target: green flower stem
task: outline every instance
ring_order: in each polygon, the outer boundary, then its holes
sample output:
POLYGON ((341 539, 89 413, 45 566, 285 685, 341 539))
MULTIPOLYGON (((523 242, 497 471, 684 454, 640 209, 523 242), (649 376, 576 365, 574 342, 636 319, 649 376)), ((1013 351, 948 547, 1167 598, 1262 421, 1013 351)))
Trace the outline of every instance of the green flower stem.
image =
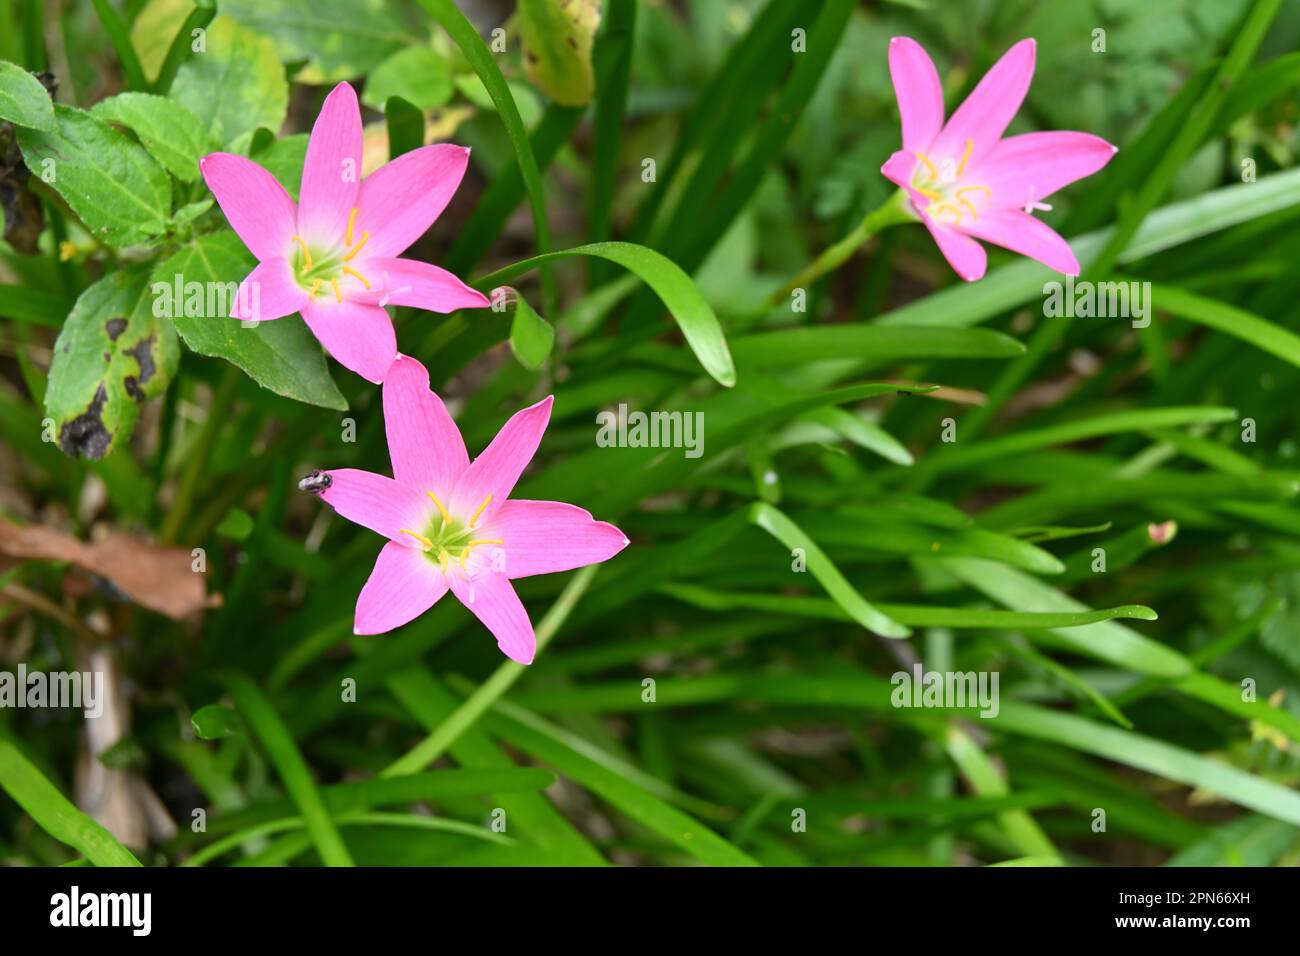
POLYGON ((813 261, 782 287, 770 296, 766 304, 769 309, 777 306, 797 288, 808 288, 824 275, 844 264, 858 248, 883 229, 891 225, 917 220, 909 205, 906 191, 900 188, 880 206, 865 217, 852 232, 825 250, 813 261))
MULTIPOLYGON (((442 724, 415 747, 385 769, 379 776, 388 777, 420 772, 437 760, 470 727, 523 675, 528 668, 514 661, 504 661, 487 680, 444 720, 442 724)), ((557 632, 589 585, 599 566, 590 565, 580 570, 568 583, 536 628, 537 654, 541 652, 557 632)))

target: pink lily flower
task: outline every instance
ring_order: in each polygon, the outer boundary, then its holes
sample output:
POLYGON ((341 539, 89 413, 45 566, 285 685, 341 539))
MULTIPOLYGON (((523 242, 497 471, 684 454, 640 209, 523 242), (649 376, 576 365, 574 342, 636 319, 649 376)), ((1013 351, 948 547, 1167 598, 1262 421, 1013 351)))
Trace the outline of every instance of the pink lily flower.
POLYGON ((1079 264, 1067 241, 1031 213, 1052 209, 1042 201, 1061 188, 1104 167, 1118 149, 1095 135, 1066 131, 1038 132, 1002 138, 1023 101, 1033 76, 1036 47, 1034 39, 1020 40, 990 70, 945 124, 942 86, 933 62, 919 44, 907 37, 894 37, 889 48, 889 66, 901 117, 902 149, 894 153, 880 170, 886 177, 906 190, 912 205, 952 268, 966 281, 980 280, 986 269, 986 253, 977 238, 1032 258, 1066 275, 1079 275, 1079 264))
POLYGON ((425 146, 400 156, 361 181, 363 137, 358 99, 350 84, 340 83, 327 97, 311 133, 304 164, 298 205, 269 172, 245 157, 218 151, 200 159, 200 170, 231 225, 260 263, 242 282, 231 317, 247 320, 268 321, 298 312, 325 349, 343 365, 372 382, 380 383, 397 354, 395 332, 385 305, 411 306, 438 313, 489 306, 488 299, 436 265, 397 257, 427 230, 451 200, 467 168, 469 149, 447 144, 425 146))
POLYGON ((344 517, 388 538, 356 604, 354 632, 361 635, 379 634, 404 625, 429 609, 449 590, 491 631, 504 655, 525 665, 533 661, 537 642, 528 615, 510 581, 532 575, 561 572, 610 559, 630 542, 615 525, 597 521, 581 507, 551 501, 509 500, 509 494, 536 451, 549 420, 552 397, 514 414, 480 456, 470 462, 461 434, 438 396, 430 389, 428 372, 417 360, 399 354, 389 370, 381 394, 394 478, 354 469, 317 472, 302 481, 299 487, 315 492, 344 517))

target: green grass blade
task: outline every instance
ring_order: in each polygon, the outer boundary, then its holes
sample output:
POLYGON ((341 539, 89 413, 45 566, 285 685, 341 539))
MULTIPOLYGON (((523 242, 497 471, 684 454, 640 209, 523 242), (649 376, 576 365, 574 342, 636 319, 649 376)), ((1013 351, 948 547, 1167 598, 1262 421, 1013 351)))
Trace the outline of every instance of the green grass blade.
POLYGON ((0 784, 29 816, 50 836, 75 849, 96 866, 141 866, 135 856, 118 842, 104 827, 78 809, 8 740, 0 736, 0 784))
POLYGON ((291 797, 299 809, 308 832, 320 855, 322 862, 329 866, 351 866, 352 859, 326 807, 309 769, 289 732, 269 701, 252 681, 240 674, 229 674, 226 681, 237 707, 266 750, 291 797))

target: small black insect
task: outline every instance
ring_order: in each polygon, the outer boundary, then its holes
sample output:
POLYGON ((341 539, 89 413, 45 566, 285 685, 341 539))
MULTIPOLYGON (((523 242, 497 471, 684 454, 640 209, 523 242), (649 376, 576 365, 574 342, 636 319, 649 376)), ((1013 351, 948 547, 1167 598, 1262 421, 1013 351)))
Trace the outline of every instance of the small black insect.
POLYGON ((301 491, 309 492, 318 494, 332 486, 332 478, 328 473, 321 471, 315 471, 299 481, 298 486, 301 491))

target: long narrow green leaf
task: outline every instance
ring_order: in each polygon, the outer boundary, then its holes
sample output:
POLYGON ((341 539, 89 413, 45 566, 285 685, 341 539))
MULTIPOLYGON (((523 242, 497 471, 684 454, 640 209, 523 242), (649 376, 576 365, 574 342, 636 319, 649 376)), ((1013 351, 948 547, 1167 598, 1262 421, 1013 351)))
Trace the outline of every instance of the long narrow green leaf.
POLYGON ((53 838, 75 849, 97 866, 141 866, 135 856, 118 842, 104 827, 78 809, 9 741, 0 736, 0 784, 34 821, 53 838))
POLYGON ((322 862, 329 866, 351 866, 352 861, 307 766, 292 737, 269 701, 252 681, 240 674, 229 674, 226 681, 238 708, 262 744, 280 775, 283 783, 300 811, 308 832, 320 855, 322 862))
POLYGON ((513 264, 477 280, 474 284, 481 288, 490 288, 555 259, 578 256, 594 256, 616 263, 637 275, 655 292, 670 312, 690 347, 706 371, 721 384, 729 387, 736 383, 735 369, 718 319, 690 277, 668 258, 647 247, 621 242, 600 242, 536 256, 513 264))

